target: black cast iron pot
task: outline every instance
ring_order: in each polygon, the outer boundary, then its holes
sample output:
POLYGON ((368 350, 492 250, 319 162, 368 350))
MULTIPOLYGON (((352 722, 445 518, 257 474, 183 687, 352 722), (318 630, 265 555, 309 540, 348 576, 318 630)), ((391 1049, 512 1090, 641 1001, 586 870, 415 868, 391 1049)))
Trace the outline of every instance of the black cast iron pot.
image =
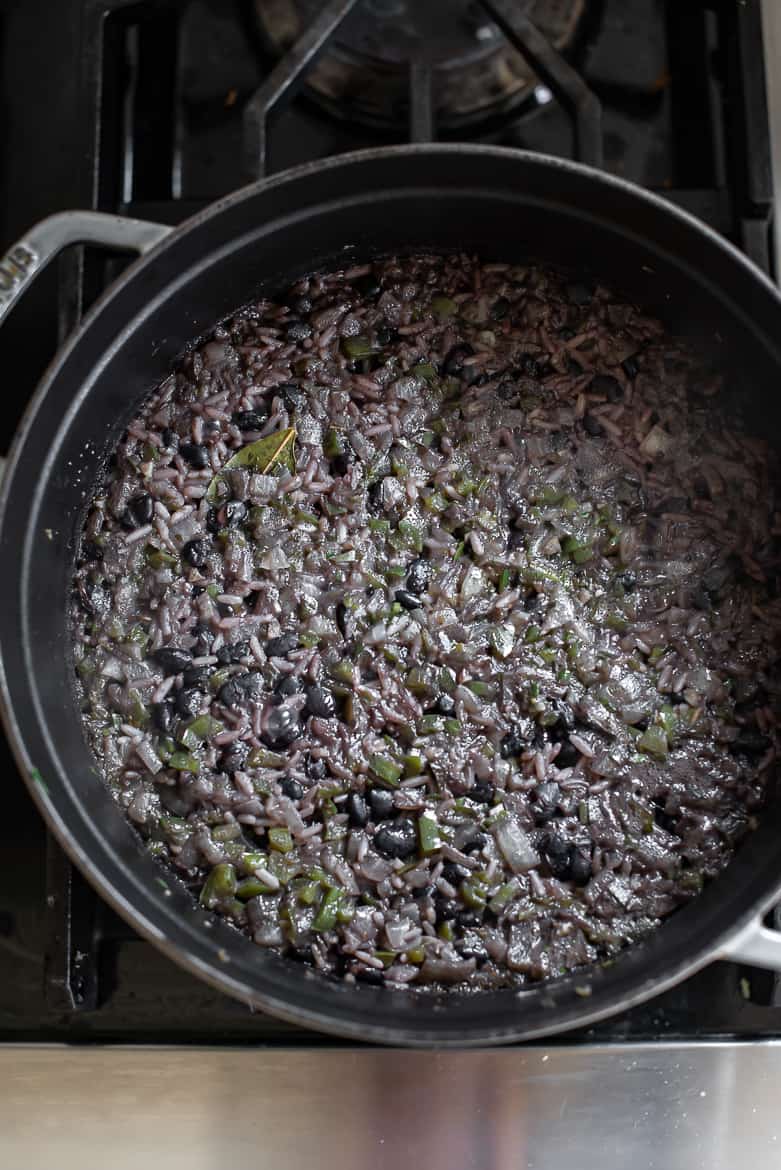
POLYGON ((66 213, 41 223, 0 262, 0 317, 51 255, 70 242, 87 241, 144 253, 103 296, 47 372, 19 428, 3 481, 0 516, 2 689, 5 724, 22 771, 50 829, 98 891, 134 928, 187 968, 242 1001, 292 1021, 349 1038, 410 1045, 481 1045, 536 1037, 590 1023, 655 995, 718 957, 732 957, 781 969, 781 938, 760 925, 763 912, 781 896, 779 805, 773 796, 762 823, 723 874, 647 939, 604 969, 597 967, 530 989, 435 998, 335 982, 263 950, 197 906, 183 887, 159 867, 127 824, 101 781, 82 733, 74 692, 66 616, 76 536, 103 460, 150 389, 162 379, 184 347, 246 301, 280 290, 311 269, 348 264, 398 250, 476 250, 484 259, 553 261, 600 276, 702 346, 725 369, 729 391, 742 396, 756 428, 777 438, 781 376, 781 300, 776 290, 745 258, 701 223, 634 186, 575 164, 510 150, 456 145, 375 149, 300 168, 237 192, 174 230, 92 213, 66 213))

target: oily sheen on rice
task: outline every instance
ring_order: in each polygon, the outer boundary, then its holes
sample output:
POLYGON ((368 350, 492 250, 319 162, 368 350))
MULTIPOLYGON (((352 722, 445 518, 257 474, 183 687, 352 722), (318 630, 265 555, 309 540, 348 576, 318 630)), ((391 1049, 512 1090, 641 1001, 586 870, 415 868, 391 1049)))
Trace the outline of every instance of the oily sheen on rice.
POLYGON ((719 381, 654 321, 604 288, 541 267, 483 263, 470 256, 418 256, 307 277, 279 299, 244 308, 189 353, 129 426, 87 512, 74 584, 73 637, 86 732, 116 800, 151 849, 202 901, 256 941, 336 976, 400 988, 491 987, 544 979, 609 957, 650 930, 723 868, 756 821, 776 746, 779 532, 765 447, 719 411, 719 381))

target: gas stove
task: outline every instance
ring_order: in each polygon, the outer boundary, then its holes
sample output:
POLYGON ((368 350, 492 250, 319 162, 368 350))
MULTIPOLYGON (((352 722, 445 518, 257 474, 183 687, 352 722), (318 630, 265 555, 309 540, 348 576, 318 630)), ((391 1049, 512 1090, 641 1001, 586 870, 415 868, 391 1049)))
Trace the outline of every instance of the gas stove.
MULTIPOLYGON (((774 200, 768 108, 781 122, 781 91, 768 101, 776 78, 764 70, 765 41, 781 48, 781 21, 773 0, 763 13, 756 0, 235 0, 30 0, 3 6, 0 77, 5 128, 0 147, 5 182, 0 210, 0 251, 38 219, 59 209, 91 207, 173 224, 248 181, 289 166, 364 147, 402 141, 465 140, 498 144, 579 159, 660 192, 730 238, 767 272, 776 276, 771 226, 774 200)), ((0 830, 4 877, 0 892, 0 1042, 275 1046, 332 1049, 338 1042, 250 1011, 198 982, 134 934, 89 888, 42 827, 4 742, 5 810, 0 830)), ((525 1053, 547 1053, 572 1074, 610 1050, 662 1063, 659 1053, 732 1052, 734 1042, 781 1040, 781 982, 765 972, 720 962, 663 996, 581 1033, 570 1033, 525 1053)), ((75 248, 38 282, 0 333, 0 367, 6 372, 0 451, 4 451, 46 363, 123 261, 75 248)))

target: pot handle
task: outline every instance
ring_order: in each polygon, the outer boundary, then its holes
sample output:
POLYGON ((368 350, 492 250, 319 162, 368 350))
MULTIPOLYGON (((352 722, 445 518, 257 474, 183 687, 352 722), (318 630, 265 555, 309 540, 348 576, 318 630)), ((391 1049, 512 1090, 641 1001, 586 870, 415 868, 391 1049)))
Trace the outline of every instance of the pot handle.
POLYGON ((718 958, 760 967, 781 972, 781 932, 765 926, 760 915, 744 927, 720 951, 718 958))
POLYGON ((67 211, 52 215, 40 221, 0 259, 0 323, 38 274, 64 248, 73 244, 92 244, 115 250, 145 253, 167 236, 173 229, 169 226, 95 211, 67 211))

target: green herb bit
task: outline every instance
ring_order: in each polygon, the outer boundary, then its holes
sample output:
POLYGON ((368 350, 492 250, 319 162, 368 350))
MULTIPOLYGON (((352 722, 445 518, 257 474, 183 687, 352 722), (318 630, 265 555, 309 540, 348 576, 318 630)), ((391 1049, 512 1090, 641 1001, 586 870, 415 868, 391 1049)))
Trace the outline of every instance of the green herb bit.
POLYGON ((472 908, 477 909, 485 907, 489 890, 488 884, 474 877, 466 880, 462 883, 460 888, 462 897, 465 903, 472 908))
POLYGON ((270 847, 281 853, 286 854, 293 850, 294 845, 291 834, 289 829, 281 827, 273 827, 268 830, 268 838, 270 847))
POLYGON ((441 321, 447 320, 457 312, 458 308, 457 303, 447 296, 441 295, 437 295, 432 298, 430 305, 431 312, 441 321))
POLYGON ((286 756, 263 747, 253 749, 248 758, 248 766, 252 768, 259 768, 280 769, 284 767, 286 762, 286 756))
POLYGON ((319 909, 312 923, 312 929, 319 934, 332 930, 335 926, 338 920, 342 922, 349 921, 353 913, 353 906, 345 891, 337 888, 331 888, 326 892, 319 909))
POLYGON ((415 777, 423 773, 425 762, 423 758, 419 753, 412 752, 404 755, 404 773, 406 777, 415 777))
POLYGON ((145 552, 147 562, 151 568, 158 570, 163 568, 176 566, 178 562, 178 558, 164 550, 156 548, 151 545, 147 545, 145 552))
POLYGON ((412 374, 423 379, 428 382, 435 380, 438 376, 435 368, 431 363, 421 362, 412 368, 412 374))
POLYGON ((362 360, 370 357, 382 351, 375 348, 372 344, 370 338, 364 335, 358 335, 353 337, 343 338, 341 342, 341 348, 344 355, 351 360, 362 360))
POLYGON ((398 787, 401 776, 404 770, 402 766, 387 756, 377 753, 371 756, 369 760, 369 767, 374 776, 386 786, 392 788, 398 787))
POLYGON ((520 884, 517 878, 513 878, 508 882, 502 885, 494 894, 488 903, 489 909, 495 914, 500 914, 502 910, 513 901, 520 896, 521 892, 520 884))
POLYGON ((220 863, 212 869, 203 886, 200 895, 200 903, 208 909, 213 909, 227 899, 235 897, 237 889, 236 871, 233 865, 226 863, 220 863))
POLYGON ((187 771, 195 775, 199 774, 200 766, 199 762, 195 757, 189 753, 184 751, 175 751, 170 756, 168 763, 169 767, 181 771, 187 771))
POLYGON ((639 738, 636 745, 638 749, 659 759, 663 760, 667 758, 669 748, 667 735, 664 729, 658 725, 651 725, 639 738))
POLYGON ((440 827, 434 814, 426 809, 418 819, 418 833, 421 853, 425 856, 433 853, 441 847, 440 827))
POLYGON ((184 726, 178 737, 181 744, 190 750, 194 749, 204 741, 223 729, 223 724, 208 714, 203 714, 194 718, 184 726))
POLYGON ((326 433, 323 445, 323 449, 326 456, 330 459, 338 456, 344 454, 344 446, 341 435, 335 428, 330 427, 326 433))

